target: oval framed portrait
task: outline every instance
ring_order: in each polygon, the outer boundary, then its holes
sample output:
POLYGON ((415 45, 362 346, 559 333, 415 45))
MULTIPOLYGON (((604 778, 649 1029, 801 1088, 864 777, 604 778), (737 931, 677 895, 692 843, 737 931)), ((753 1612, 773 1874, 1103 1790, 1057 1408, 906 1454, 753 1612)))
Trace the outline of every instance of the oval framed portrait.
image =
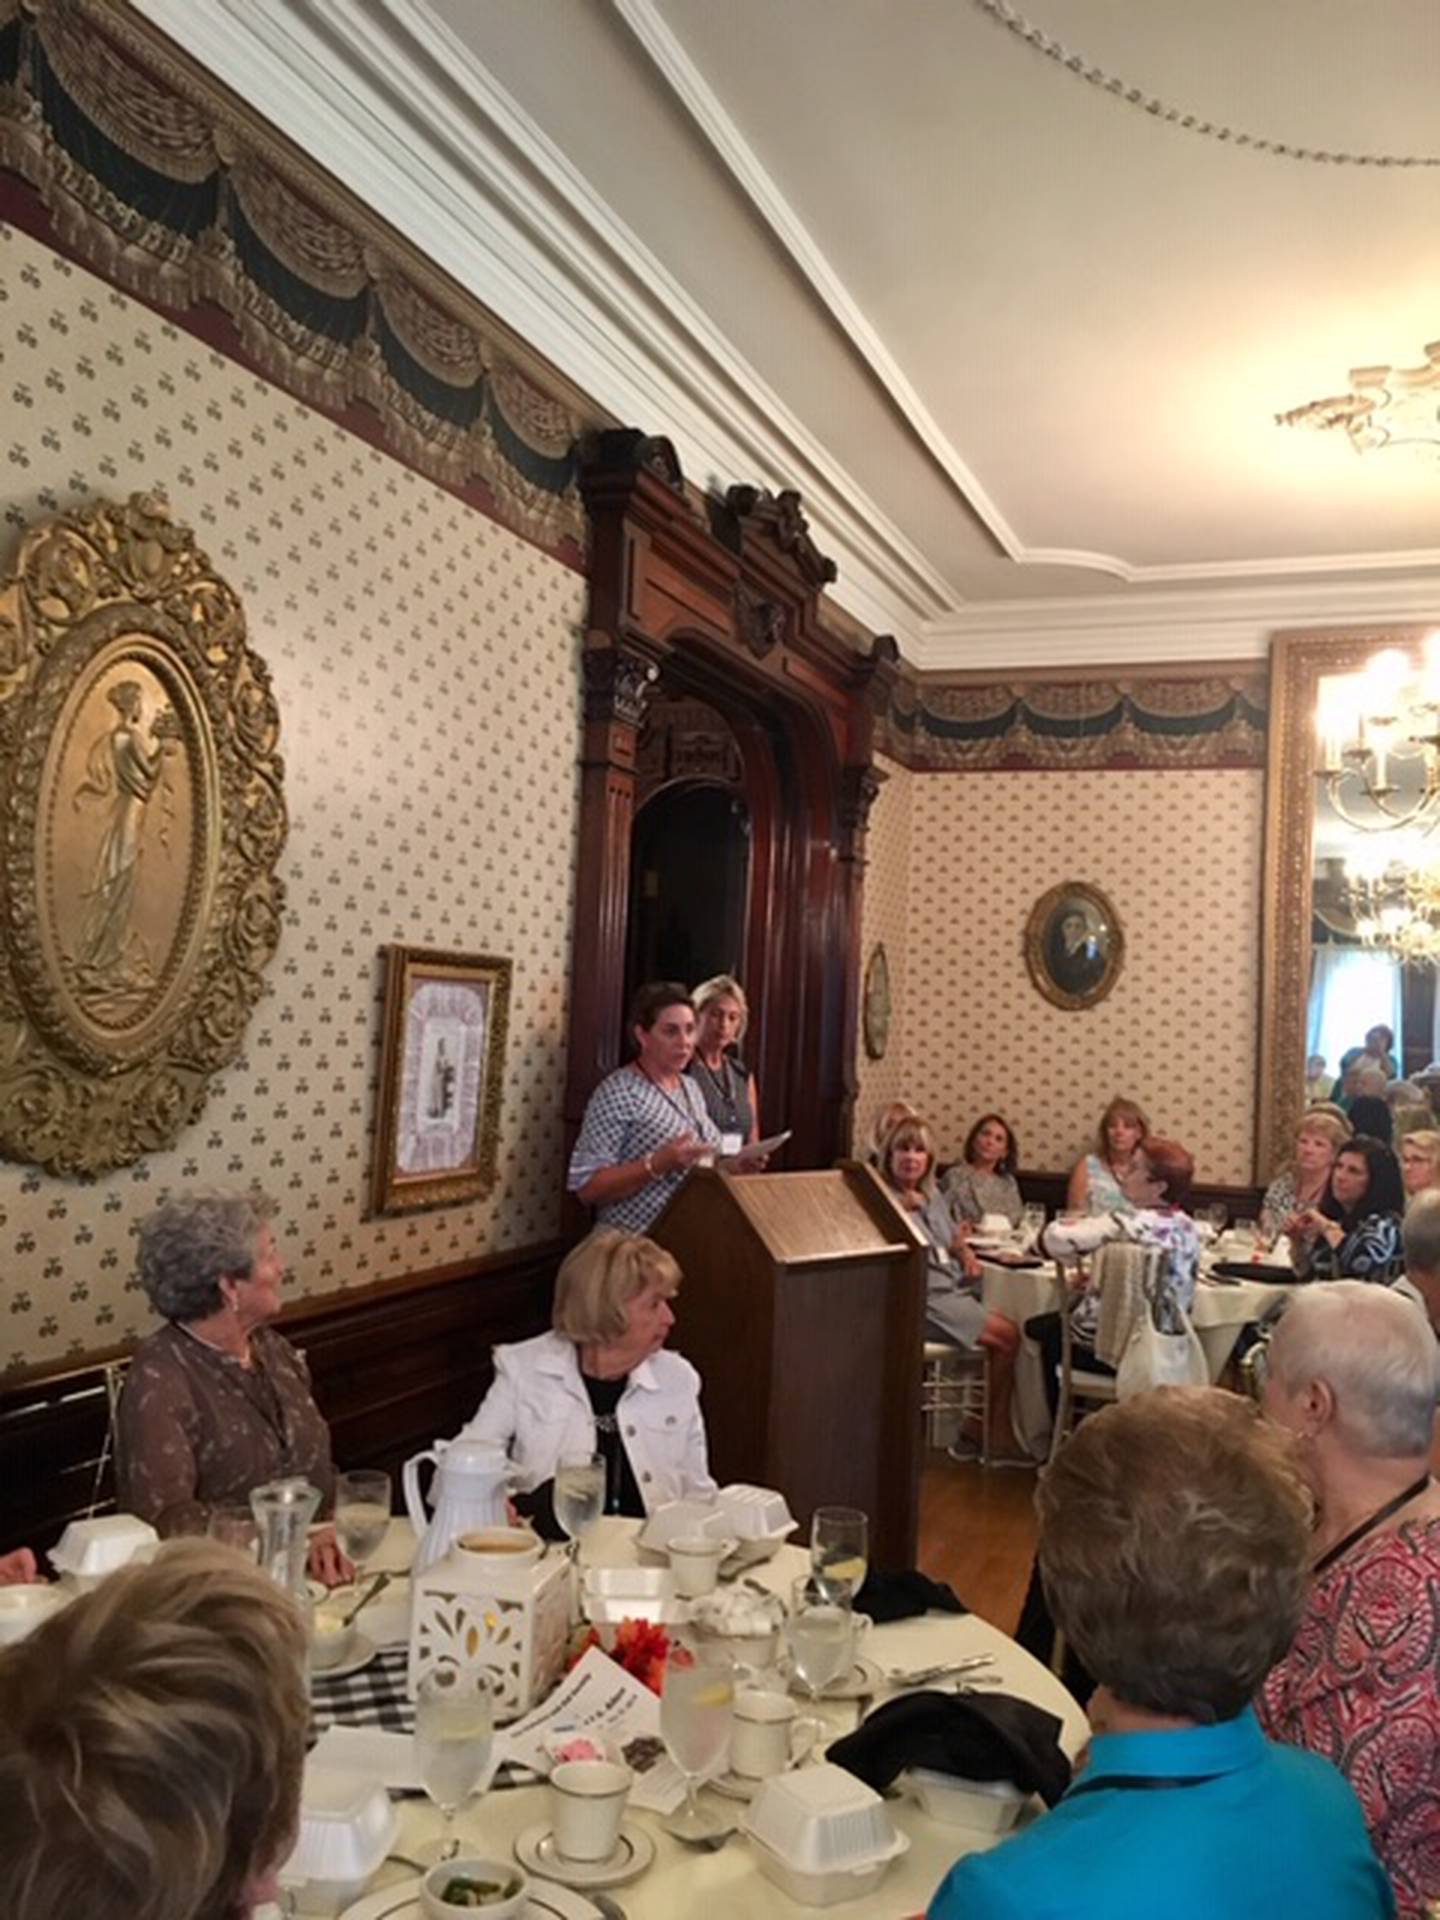
POLYGON ((887 1049, 891 1018, 891 990, 887 955, 883 943, 877 943, 872 951, 865 971, 862 1000, 863 1037, 867 1056, 874 1061, 883 1058, 887 1049))
POLYGON ((1025 956, 1034 985, 1049 1002, 1065 1010, 1083 1010, 1102 1002, 1113 988, 1124 961, 1124 935, 1113 906, 1102 891, 1086 883, 1070 881, 1049 889, 1033 906, 1025 930, 1025 956))

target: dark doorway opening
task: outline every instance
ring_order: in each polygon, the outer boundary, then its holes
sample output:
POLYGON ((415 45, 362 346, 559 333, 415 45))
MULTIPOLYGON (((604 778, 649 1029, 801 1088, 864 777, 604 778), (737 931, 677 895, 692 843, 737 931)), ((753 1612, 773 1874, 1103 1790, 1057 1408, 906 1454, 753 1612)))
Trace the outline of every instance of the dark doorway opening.
POLYGON ((731 789, 707 785, 672 786, 655 794, 637 813, 632 831, 626 977, 626 1004, 637 986, 651 979, 678 980, 691 987, 719 972, 743 972, 750 851, 750 822, 745 802, 731 789))

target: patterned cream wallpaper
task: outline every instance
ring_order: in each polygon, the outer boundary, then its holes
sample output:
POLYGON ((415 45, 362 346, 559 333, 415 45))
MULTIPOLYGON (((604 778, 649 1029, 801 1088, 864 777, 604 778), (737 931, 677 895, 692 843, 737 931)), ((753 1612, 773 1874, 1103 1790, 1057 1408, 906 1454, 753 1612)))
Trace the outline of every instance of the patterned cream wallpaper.
POLYGON ((877 942, 885 944, 891 987, 892 1010, 889 1044, 883 1060, 870 1061, 864 1046, 863 1010, 857 1042, 857 1095, 854 1116, 853 1151, 861 1155, 867 1152, 876 1114, 905 1093, 904 1021, 907 1007, 907 913, 910 878, 911 797, 917 778, 898 763, 877 757, 876 765, 887 777, 871 810, 867 839, 867 861, 862 908, 861 977, 877 942))
POLYGON ((0 1163, 0 1369, 47 1364, 122 1341, 151 1324, 132 1279, 134 1222, 167 1188, 261 1183, 277 1197, 293 1295, 319 1294, 543 1239, 559 1230, 562 1084, 578 797, 578 651, 585 585, 579 576, 21 233, 0 224, 0 442, 5 566, 23 524, 92 497, 162 487, 245 600, 253 643, 271 665, 282 714, 291 832, 283 866, 289 905, 281 948, 240 1058, 175 1150, 87 1185, 0 1163), (388 1221, 363 1220, 377 1056, 379 947, 395 941, 513 955, 515 971, 498 1187, 486 1202, 388 1221))
MULTIPOLYGON (((1034 1169, 1066 1169, 1084 1149, 1109 1098, 1119 1091, 1141 1100, 1156 1127, 1189 1145, 1204 1181, 1246 1183, 1251 1179, 1264 776, 1259 770, 915 774, 909 782, 909 867, 901 1092, 915 1101, 937 1126, 943 1151, 958 1152, 972 1118, 991 1106, 1007 1114, 1019 1133, 1023 1164, 1034 1169), (1094 882, 1115 904, 1126 936, 1126 965, 1109 999, 1089 1011, 1061 1012, 1034 990, 1023 957, 1023 934, 1030 907, 1048 887, 1069 879, 1094 882)), ((877 897, 867 901, 866 920, 894 915, 894 895, 872 870, 877 897)))

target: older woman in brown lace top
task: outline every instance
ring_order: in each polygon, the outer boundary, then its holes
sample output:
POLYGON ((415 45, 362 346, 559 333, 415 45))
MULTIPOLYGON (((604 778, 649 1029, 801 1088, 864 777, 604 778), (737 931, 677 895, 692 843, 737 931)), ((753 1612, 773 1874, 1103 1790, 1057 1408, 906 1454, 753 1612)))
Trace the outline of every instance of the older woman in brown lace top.
MULTIPOLYGON (((122 1509, 151 1521, 163 1535, 203 1530, 211 1507, 246 1502, 252 1489, 275 1478, 300 1475, 321 1491, 324 1512, 334 1499, 334 1472, 328 1428, 312 1397, 308 1370, 301 1354, 268 1324, 280 1311, 284 1267, 270 1224, 274 1204, 254 1196, 186 1196, 159 1208, 140 1225, 139 1277, 145 1293, 167 1324, 139 1343, 118 1410, 116 1438, 117 1493, 122 1509)), ((311 1570, 332 1583, 350 1572, 327 1527, 312 1541, 311 1570)))

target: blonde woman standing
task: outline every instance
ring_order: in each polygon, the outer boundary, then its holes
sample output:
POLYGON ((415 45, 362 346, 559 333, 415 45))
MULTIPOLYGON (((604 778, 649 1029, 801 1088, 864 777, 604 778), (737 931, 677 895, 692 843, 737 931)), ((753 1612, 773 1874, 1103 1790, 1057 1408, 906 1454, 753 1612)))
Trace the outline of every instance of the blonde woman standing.
POLYGON ((760 1139, 756 1077, 737 1052, 748 1026, 748 1004, 742 985, 732 976, 722 973, 698 985, 692 997, 696 1015, 695 1051, 686 1071, 700 1093, 710 1118, 721 1134, 723 1152, 730 1155, 760 1139))

